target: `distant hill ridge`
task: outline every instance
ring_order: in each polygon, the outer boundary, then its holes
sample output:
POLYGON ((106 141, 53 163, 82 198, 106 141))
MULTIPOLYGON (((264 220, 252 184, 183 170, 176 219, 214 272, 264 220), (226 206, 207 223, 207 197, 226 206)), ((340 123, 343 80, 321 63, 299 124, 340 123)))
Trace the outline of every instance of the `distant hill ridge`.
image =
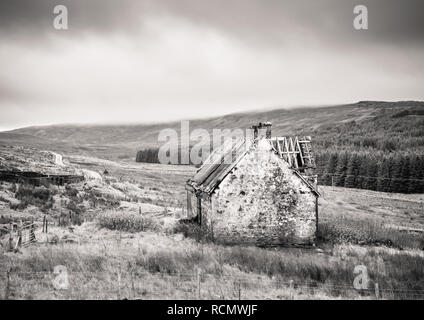
MULTIPOLYGON (((322 107, 307 107, 291 109, 280 109, 231 114, 212 118, 190 120, 190 129, 201 128, 209 130, 216 128, 239 128, 244 129, 259 121, 271 121, 273 125, 273 135, 294 135, 307 133, 313 135, 318 134, 322 131, 328 131, 330 127, 345 129, 347 123, 354 121, 358 126, 368 126, 371 122, 380 126, 374 128, 378 136, 393 123, 407 123, 414 125, 417 120, 423 121, 419 110, 424 110, 424 102, 414 101, 390 102, 363 101, 353 104, 322 107), (416 115, 418 119, 412 119, 407 115, 416 115)), ((118 145, 122 147, 137 148, 157 145, 157 138, 160 131, 165 128, 172 128, 179 131, 180 121, 153 124, 103 125, 60 125, 29 127, 13 130, 6 133, 0 133, 0 140, 7 134, 16 134, 81 145, 118 145)))

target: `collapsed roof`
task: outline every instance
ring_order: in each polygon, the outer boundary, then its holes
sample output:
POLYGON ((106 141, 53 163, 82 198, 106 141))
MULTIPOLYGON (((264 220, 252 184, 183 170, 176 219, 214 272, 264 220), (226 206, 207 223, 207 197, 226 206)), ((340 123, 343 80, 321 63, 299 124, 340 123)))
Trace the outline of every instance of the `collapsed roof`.
MULTIPOLYGON (((239 162, 261 137, 256 137, 250 144, 245 138, 231 139, 213 151, 198 170, 194 177, 187 181, 187 186, 192 188, 197 192, 210 194, 218 187, 221 182, 239 162)), ((289 164, 292 169, 309 187, 317 196, 319 194, 314 184, 309 181, 307 177, 303 175, 307 170, 315 168, 315 162, 311 150, 310 137, 306 137, 301 139, 296 138, 278 137, 270 138, 267 133, 267 138, 271 143, 273 151, 289 164)))

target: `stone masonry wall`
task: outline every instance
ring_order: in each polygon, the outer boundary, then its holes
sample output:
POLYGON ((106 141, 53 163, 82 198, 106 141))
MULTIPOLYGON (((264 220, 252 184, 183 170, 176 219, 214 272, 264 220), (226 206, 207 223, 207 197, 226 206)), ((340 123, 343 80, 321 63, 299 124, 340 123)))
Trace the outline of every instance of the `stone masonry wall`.
POLYGON ((316 225, 315 207, 316 201, 316 196, 304 182, 290 169, 288 164, 280 159, 275 153, 269 150, 269 143, 265 140, 261 140, 257 149, 249 152, 226 177, 212 195, 211 201, 207 205, 203 219, 205 225, 215 240, 228 243, 252 243, 260 245, 301 244, 311 244, 315 241, 316 225))

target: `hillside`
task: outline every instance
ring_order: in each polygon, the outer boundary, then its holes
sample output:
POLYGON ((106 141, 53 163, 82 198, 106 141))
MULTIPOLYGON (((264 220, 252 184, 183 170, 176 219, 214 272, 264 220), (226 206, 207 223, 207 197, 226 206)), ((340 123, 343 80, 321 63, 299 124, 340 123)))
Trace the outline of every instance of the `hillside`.
MULTIPOLYGON (((325 107, 287 109, 281 109, 231 114, 220 117, 190 121, 190 129, 203 128, 209 130, 216 128, 239 128, 244 129, 259 121, 273 121, 273 135, 289 135, 312 134, 315 142, 326 146, 347 144, 349 138, 354 138, 353 143, 365 133, 375 140, 385 138, 388 134, 410 138, 411 142, 399 147, 404 149, 413 146, 419 145, 421 151, 423 146, 424 102, 406 101, 408 102, 361 102, 353 104, 325 107), (335 135, 338 137, 337 141, 331 140, 335 135)), ((13 138, 19 144, 19 136, 23 135, 40 138, 45 141, 64 142, 70 145, 82 145, 94 150, 110 147, 118 148, 119 146, 135 150, 147 146, 153 146, 158 144, 157 139, 159 132, 165 128, 180 129, 180 122, 169 123, 130 125, 58 125, 38 127, 28 127, 11 131, 7 133, 0 133, 0 142, 13 138)))

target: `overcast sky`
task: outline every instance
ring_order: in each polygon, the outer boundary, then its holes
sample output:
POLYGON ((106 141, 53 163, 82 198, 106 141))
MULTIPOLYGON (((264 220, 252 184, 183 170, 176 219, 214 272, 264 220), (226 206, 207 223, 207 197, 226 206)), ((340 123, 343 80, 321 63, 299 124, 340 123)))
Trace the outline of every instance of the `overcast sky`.
POLYGON ((212 0, 0 0, 0 130, 32 125, 60 123, 80 123, 147 122, 209 116, 263 108, 322 105, 355 102, 361 100, 424 100, 424 1, 420 0, 212 0), (367 5, 369 12, 369 30, 358 31, 353 28, 353 7, 359 4, 367 5), (69 30, 53 29, 53 7, 58 4, 67 5, 69 12, 69 30))

